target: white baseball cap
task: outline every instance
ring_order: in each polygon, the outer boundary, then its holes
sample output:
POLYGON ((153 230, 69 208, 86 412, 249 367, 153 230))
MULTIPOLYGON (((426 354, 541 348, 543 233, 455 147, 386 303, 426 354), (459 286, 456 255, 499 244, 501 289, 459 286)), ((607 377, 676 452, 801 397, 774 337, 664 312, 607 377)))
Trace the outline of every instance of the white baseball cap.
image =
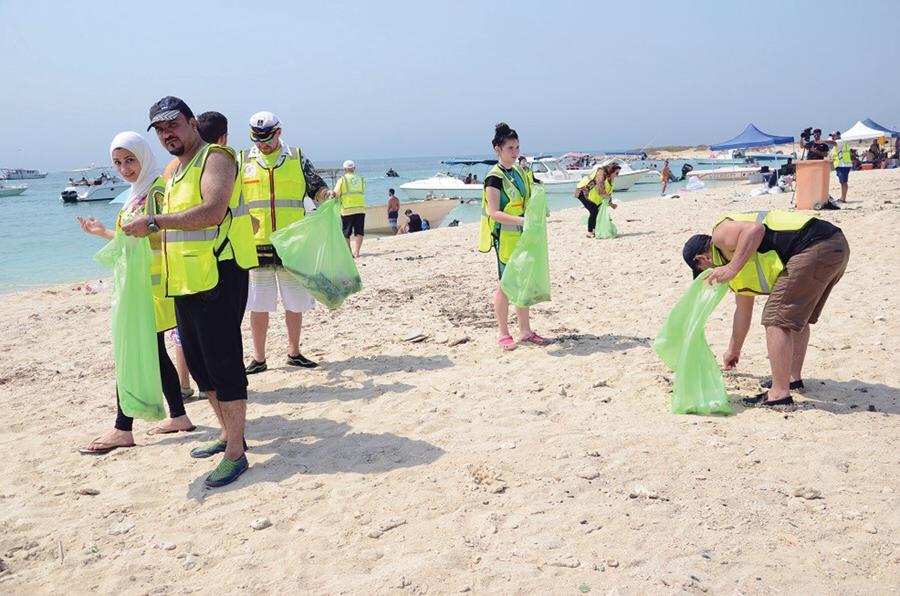
POLYGON ((355 169, 355 163, 351 160, 345 160, 343 163, 343 168, 346 169, 355 169))
POLYGON ((268 130, 280 126, 280 122, 277 116, 273 113, 269 111, 261 111, 252 115, 249 120, 250 128, 256 130, 268 130))

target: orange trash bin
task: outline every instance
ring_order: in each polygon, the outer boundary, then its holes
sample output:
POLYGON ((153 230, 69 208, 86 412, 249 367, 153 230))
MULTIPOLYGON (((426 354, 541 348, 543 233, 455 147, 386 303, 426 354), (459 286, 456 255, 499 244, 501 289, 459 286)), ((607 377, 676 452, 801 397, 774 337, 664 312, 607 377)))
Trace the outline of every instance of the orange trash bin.
POLYGON ((796 162, 796 188, 795 201, 797 209, 818 210, 829 199, 829 179, 831 168, 831 162, 827 160, 804 160, 796 162))

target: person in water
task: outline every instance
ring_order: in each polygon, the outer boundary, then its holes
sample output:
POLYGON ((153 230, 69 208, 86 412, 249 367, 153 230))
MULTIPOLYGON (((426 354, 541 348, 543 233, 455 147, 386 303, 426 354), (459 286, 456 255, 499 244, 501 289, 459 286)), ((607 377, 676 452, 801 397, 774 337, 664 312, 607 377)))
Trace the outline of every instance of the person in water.
MULTIPOLYGON (((493 249, 497 258, 498 277, 502 278, 507 263, 522 233, 527 202, 531 195, 532 185, 527 175, 517 164, 520 149, 518 133, 503 122, 496 125, 492 145, 499 162, 488 171, 483 184, 482 211, 479 246, 480 252, 488 252, 493 249)), ((505 351, 513 350, 519 345, 531 345, 544 346, 548 342, 530 328, 529 308, 516 307, 520 336, 517 343, 509 333, 508 322, 509 300, 498 283, 494 293, 493 304, 499 334, 498 345, 505 351)))
MULTIPOLYGON (((121 177, 132 186, 129 196, 116 218, 116 230, 139 214, 159 213, 160 205, 151 202, 160 200, 164 184, 155 169, 155 158, 148 142, 138 133, 128 131, 116 135, 110 144, 110 153, 113 164, 121 177)), ((164 337, 165 331, 176 326, 173 299, 164 297, 160 284, 161 257, 158 252, 160 238, 158 232, 150 236, 151 245, 156 249, 151 269, 154 309, 156 321, 158 359, 163 393, 168 406, 170 416, 149 430, 148 434, 165 434, 183 431, 193 431, 195 427, 186 414, 178 374, 166 351, 164 337)), ((133 419, 122 412, 117 389, 117 415, 113 429, 98 437, 78 451, 83 454, 100 455, 117 449, 136 446, 133 435, 133 419)), ((114 239, 115 233, 93 217, 83 218, 76 218, 84 232, 109 240, 114 239)))

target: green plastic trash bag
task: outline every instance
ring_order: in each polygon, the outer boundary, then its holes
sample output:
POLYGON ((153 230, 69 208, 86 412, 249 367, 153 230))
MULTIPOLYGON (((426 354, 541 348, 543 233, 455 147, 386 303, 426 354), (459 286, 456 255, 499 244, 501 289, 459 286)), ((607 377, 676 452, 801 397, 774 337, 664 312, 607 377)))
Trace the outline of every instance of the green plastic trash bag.
POLYGON ((600 205, 595 230, 595 237, 598 239, 611 239, 617 237, 617 228, 611 219, 609 201, 603 200, 600 205))
POLYGON ((112 339, 116 372, 116 380, 121 410, 128 416, 145 420, 160 420, 166 417, 163 401, 156 333, 156 326, 150 275, 152 252, 148 239, 130 237, 119 231, 113 239, 94 256, 96 261, 114 270, 114 279, 111 308, 112 339))
POLYGON ((672 405, 672 412, 676 414, 732 414, 720 368, 705 338, 704 329, 708 318, 729 289, 727 283, 711 287, 705 281, 707 272, 694 280, 672 309, 657 336, 654 345, 655 351, 667 366, 674 371, 674 383, 672 405))
POLYGON ((541 187, 537 187, 527 204, 524 229, 509 259, 500 282, 500 287, 513 305, 524 308, 542 302, 550 301, 550 280, 546 222, 547 204, 545 190, 541 187))
POLYGON ((315 299, 330 309, 337 309, 348 296, 363 289, 360 276, 349 248, 343 235, 339 202, 333 199, 325 202, 312 214, 271 234, 271 240, 284 266, 315 299))

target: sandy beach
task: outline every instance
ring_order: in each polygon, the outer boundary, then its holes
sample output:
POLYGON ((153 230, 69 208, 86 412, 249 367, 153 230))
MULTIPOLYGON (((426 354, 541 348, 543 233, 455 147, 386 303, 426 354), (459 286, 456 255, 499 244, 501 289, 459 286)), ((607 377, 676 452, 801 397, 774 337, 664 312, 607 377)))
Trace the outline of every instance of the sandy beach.
MULTIPOLYGON (((817 214, 841 226, 851 244, 851 261, 813 333, 804 375, 808 389, 790 412, 743 409, 738 398, 753 394, 768 370, 759 302, 738 371, 724 375, 736 414, 729 417, 674 416, 669 412, 672 375, 654 354, 651 343, 669 310, 691 280, 680 251, 688 235, 707 230, 727 212, 787 207, 790 194, 750 196, 745 185, 624 203, 612 214, 622 236, 610 242, 585 238, 580 207, 551 214, 549 225, 553 301, 533 308, 533 327, 554 344, 500 353, 489 300, 496 280, 494 257, 476 252, 477 224, 365 242, 360 267, 365 288, 333 313, 320 307, 304 320, 302 351, 323 364, 315 371, 287 367, 285 327, 275 318, 269 334, 269 372, 251 377, 247 433, 251 469, 225 489, 205 490, 202 481, 214 463, 188 457, 189 448, 211 437, 215 418, 204 401, 187 405, 198 431, 149 438, 147 422, 135 422, 136 447, 97 457, 79 455, 75 449, 112 426, 115 413, 108 291, 90 295, 66 285, 0 296, 0 324, 3 478, 0 484, 0 594, 695 594, 896 594, 900 592, 900 325, 898 312, 900 171, 853 172, 847 209, 817 214), (417 333, 428 336, 418 343, 403 340, 417 333)), ((727 297, 711 317, 706 333, 718 357, 728 342, 733 301, 727 297)), ((249 361, 250 331, 245 317, 245 353, 249 361)))

